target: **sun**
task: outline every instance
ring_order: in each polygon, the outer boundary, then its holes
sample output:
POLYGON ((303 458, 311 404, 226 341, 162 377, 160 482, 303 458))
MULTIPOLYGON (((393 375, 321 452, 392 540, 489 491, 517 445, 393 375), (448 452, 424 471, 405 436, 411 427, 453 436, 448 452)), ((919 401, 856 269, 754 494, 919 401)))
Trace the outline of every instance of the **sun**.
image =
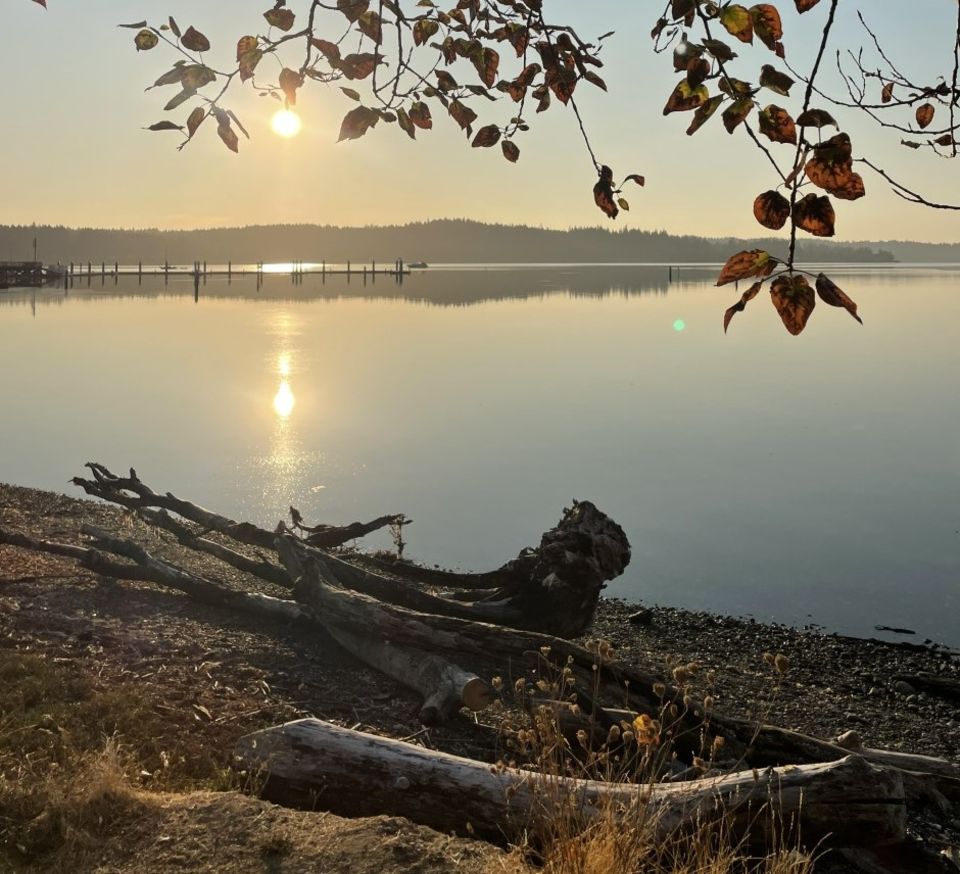
POLYGON ((291 138, 296 136, 300 131, 302 127, 302 123, 300 117, 294 112, 288 109, 281 109, 274 114, 271 120, 271 127, 274 133, 285 138, 291 138))

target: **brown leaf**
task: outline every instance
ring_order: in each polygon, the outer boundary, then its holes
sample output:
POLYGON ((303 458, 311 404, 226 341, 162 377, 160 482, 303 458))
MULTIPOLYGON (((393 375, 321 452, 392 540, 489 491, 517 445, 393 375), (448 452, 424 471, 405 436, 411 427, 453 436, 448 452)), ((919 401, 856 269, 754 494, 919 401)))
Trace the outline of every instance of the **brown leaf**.
POLYGON ((505 158, 512 163, 516 163, 519 159, 520 151, 517 145, 512 141, 508 140, 504 140, 501 144, 502 153, 505 158))
POLYGON ((384 57, 373 53, 354 53, 346 56, 336 63, 336 69, 340 70, 349 80, 361 80, 371 76, 378 63, 384 63, 384 57))
POLYGON ((375 126, 380 119, 380 114, 371 108, 359 106, 347 113, 342 122, 338 142, 348 139, 357 139, 363 136, 367 131, 375 126))
POLYGON ((893 95, 894 82, 887 82, 883 87, 881 94, 881 101, 885 104, 891 102, 893 95))
POLYGON ((743 97, 738 99, 729 107, 723 113, 722 118, 727 132, 732 134, 735 129, 744 121, 755 106, 754 101, 749 97, 743 97))
POLYGON ((210 48, 210 43, 206 36, 197 30, 191 25, 182 36, 181 41, 184 47, 191 51, 202 52, 207 52, 210 48))
POLYGON ((412 104, 409 114, 413 124, 422 129, 431 129, 433 124, 430 110, 427 104, 419 101, 412 104))
POLYGON ((771 104, 764 108, 759 115, 759 127, 761 132, 773 142, 793 144, 797 143, 796 127, 792 118, 785 109, 771 104))
POLYGON ((730 257, 725 264, 717 280, 716 285, 720 286, 747 278, 757 276, 764 277, 770 274, 774 268, 775 262, 766 251, 759 249, 742 251, 730 257))
POLYGON ((667 115, 673 112, 694 110, 705 103, 708 99, 709 95, 706 87, 702 85, 693 89, 685 79, 680 81, 671 94, 663 110, 663 114, 667 115))
POLYGON ((192 110, 187 120, 188 137, 192 138, 201 124, 207 116, 206 110, 202 107, 198 106, 192 110))
POLYGON ((918 107, 916 111, 916 119, 917 123, 922 130, 928 127, 933 120, 935 113, 935 109, 933 105, 928 102, 918 107))
POLYGON ((715 95, 695 111, 693 118, 686 132, 688 136, 693 135, 704 124, 709 120, 723 101, 725 99, 723 95, 715 95))
POLYGON ((279 84, 285 95, 287 101, 289 105, 295 105, 297 97, 297 89, 301 87, 303 83, 303 79, 299 73, 289 68, 283 68, 279 76, 279 84))
POLYGON ((812 127, 821 128, 829 125, 830 126, 839 127, 834 118, 829 113, 824 110, 818 109, 808 109, 799 116, 796 120, 796 124, 801 127, 812 127))
POLYGON ((478 72, 483 83, 488 87, 492 87, 496 81, 497 74, 499 66, 499 55, 493 48, 484 48, 481 53, 476 54, 473 60, 474 65, 478 72))
POLYGON ((857 304, 839 288, 824 274, 819 273, 816 282, 816 290, 821 299, 826 303, 835 307, 845 308, 858 323, 864 323, 857 313, 857 304))
POLYGON ((488 148, 494 146, 500 141, 501 133, 499 126, 495 124, 483 126, 476 134, 472 142, 472 147, 477 147, 488 148))
POLYGON ((238 153, 238 138, 228 121, 220 121, 218 128, 218 135, 227 147, 233 152, 238 153))
POLYGON ((781 194, 773 189, 759 195, 754 202, 754 214, 758 222, 763 226, 773 230, 779 230, 784 226, 790 215, 790 202, 781 194))
POLYGON ((801 13, 807 12, 819 3, 821 0, 795 0, 795 4, 798 12, 801 13))
POLYGON ((829 198, 811 193, 801 199, 794 204, 793 218, 798 227, 815 236, 822 237, 832 237, 835 232, 835 213, 829 198))
POLYGON ((141 29, 135 36, 135 45, 138 51, 148 51, 154 48, 158 44, 159 40, 158 36, 151 30, 147 29, 141 29))
POLYGON ((793 335, 799 335, 804 329, 815 306, 816 297, 813 290, 803 276, 795 275, 790 277, 782 276, 775 279, 771 285, 771 299, 788 331, 793 335))
POLYGON ((724 332, 726 333, 729 325, 734 315, 745 310, 746 304, 758 294, 762 286, 762 281, 755 283, 743 292, 739 301, 726 310, 724 316, 724 332))
POLYGON ((264 13, 264 17, 270 25, 276 27, 285 32, 289 31, 293 26, 295 19, 295 13, 289 9, 283 8, 275 8, 264 13))
POLYGON ((776 51, 778 42, 783 34, 781 19, 777 8, 770 4, 757 4, 749 9, 753 25, 754 34, 771 50, 776 51))
POLYGON ((448 107, 448 111, 461 128, 468 131, 472 124, 477 119, 477 113, 465 104, 458 100, 453 100, 448 107))
POLYGON ((600 171, 600 176, 598 181, 594 187, 594 198, 597 205, 609 218, 615 219, 620 211, 615 201, 613 191, 613 172, 610 167, 603 165, 600 171))

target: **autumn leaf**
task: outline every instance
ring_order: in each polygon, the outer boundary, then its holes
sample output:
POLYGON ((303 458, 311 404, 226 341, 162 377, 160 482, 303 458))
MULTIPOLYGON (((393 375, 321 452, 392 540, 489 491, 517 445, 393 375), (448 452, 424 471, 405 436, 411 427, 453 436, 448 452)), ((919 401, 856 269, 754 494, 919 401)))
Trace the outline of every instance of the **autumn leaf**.
POLYGON ((853 171, 852 147, 849 135, 841 132, 824 142, 817 145, 814 149, 813 155, 804 168, 807 176, 814 184, 842 200, 855 200, 865 195, 865 189, 862 177, 853 171))
POLYGON ((149 51, 158 45, 159 39, 157 35, 152 31, 148 29, 141 29, 135 36, 135 46, 138 51, 149 51))
POLYGON ((857 312, 857 304, 839 288, 825 274, 820 273, 816 280, 816 290, 821 299, 826 303, 832 306, 846 309, 854 319, 863 325, 863 321, 857 312))
POLYGON ((754 202, 754 214, 758 222, 763 226, 773 230, 779 230, 784 226, 790 215, 790 202, 781 194, 773 189, 759 195, 754 202))
POLYGON ((757 296, 762 286, 762 280, 749 287, 741 296, 740 300, 725 311, 723 323, 724 327, 724 333, 726 333, 729 325, 735 314, 744 311, 748 302, 757 296))
POLYGON ((597 205, 609 218, 615 219, 619 213, 619 209, 614 199, 613 188, 613 172, 610 167, 602 165, 598 182, 594 185, 594 198, 597 205))
POLYGON ((631 174, 625 177, 624 182, 631 181, 641 187, 645 186, 645 177, 639 174, 631 174))
POLYGON ((770 65, 764 65, 761 70, 760 80, 760 85, 769 89, 783 96, 789 96, 789 91, 795 80, 789 76, 777 70, 770 65))
POLYGON ((516 163, 519 159, 520 151, 517 145, 512 141, 508 140, 504 140, 501 144, 502 153, 505 158, 512 163, 516 163))
POLYGON ((709 120, 723 101, 725 99, 723 95, 716 95, 710 99, 696 110, 692 120, 686 132, 688 136, 692 135, 709 120))
POLYGON ((439 29, 439 25, 436 20, 424 18, 417 21, 413 28, 413 36, 415 45, 419 46, 425 44, 439 29))
POLYGON ((771 285, 771 299, 785 326, 792 335, 799 335, 804 329, 815 306, 816 297, 813 290, 803 275, 777 277, 771 285))
POLYGON ((337 8, 347 17, 350 22, 356 22, 367 10, 369 5, 368 0, 337 0, 337 8))
POLYGON ((289 68, 283 68, 280 73, 279 78, 279 84, 285 95, 287 101, 289 105, 295 105, 297 97, 297 89, 303 85, 303 79, 299 73, 289 68))
POLYGON ((692 89, 686 80, 681 80, 670 96, 663 110, 664 115, 679 111, 689 111, 697 108, 708 100, 709 94, 705 86, 700 86, 692 89))
POLYGON ((492 87, 496 81, 497 74, 499 66, 499 55, 494 49, 488 48, 484 48, 482 53, 477 54, 473 60, 474 65, 477 70, 482 82, 488 87, 492 87))
POLYGON ((777 8, 770 4, 759 4, 750 8, 749 12, 753 23, 754 34, 770 49, 776 51, 777 45, 783 34, 781 19, 777 8))
POLYGON ((411 105, 409 115, 413 124, 422 129, 431 129, 433 124, 430 110, 427 104, 421 101, 417 101, 411 105))
POLYGON ((375 44, 379 45, 382 41, 382 23, 380 17, 377 12, 371 11, 367 11, 357 17, 356 23, 361 32, 372 40, 375 44))
POLYGON ((723 112, 722 118, 727 132, 732 134, 739 124, 743 122, 754 108, 754 101, 749 97, 744 97, 737 100, 723 112))
POLYGON ((773 142, 780 143, 797 144, 796 128, 793 119, 785 109, 771 104, 764 108, 759 114, 759 127, 761 132, 773 142))
POLYGON ((183 130, 183 126, 174 123, 170 121, 161 121, 150 125, 145 129, 156 132, 159 131, 183 130))
POLYGON ((207 52, 210 48, 210 43, 205 35, 190 26, 186 32, 182 35, 181 41, 184 47, 191 51, 202 52, 207 52))
POLYGON ((239 152, 237 135, 233 130, 228 121, 226 122, 221 121, 218 125, 218 135, 227 147, 229 149, 235 153, 239 152))
POLYGON ((472 124, 477 118, 476 112, 459 100, 453 100, 448 107, 449 113, 463 130, 469 131, 472 124))
POLYGON ((725 264, 717 280, 716 285, 720 286, 754 276, 768 276, 772 271, 776 263, 765 250, 755 249, 740 252, 730 257, 725 264))
POLYGON ((352 53, 342 58, 335 66, 350 80, 361 80, 371 76, 378 63, 384 63, 384 57, 373 53, 352 53))
POLYGON ((818 4, 821 0, 795 0, 795 4, 798 12, 802 14, 808 11, 818 4))
POLYGON ((720 22, 729 33, 744 43, 752 43, 753 37, 753 23, 750 13, 746 7, 738 4, 731 4, 721 9, 719 15, 720 22))
POLYGON ((192 138, 201 124, 207 116, 206 110, 202 107, 198 106, 192 110, 187 120, 187 126, 188 136, 192 138))
POLYGON ((830 126, 839 127, 834 118, 829 113, 824 110, 818 109, 808 109, 799 116, 796 120, 796 124, 801 127, 811 127, 822 128, 826 126, 830 126))
POLYGON ((264 17, 270 25, 286 32, 292 28, 295 20, 295 14, 292 10, 284 8, 275 8, 264 13, 264 17))
POLYGON ((891 102, 893 95, 894 82, 888 82, 884 84, 881 94, 881 101, 885 104, 891 102))
POLYGON ((483 127, 478 131, 473 140, 471 146, 477 148, 477 147, 488 148, 494 146, 500 141, 501 133, 499 126, 495 124, 491 124, 483 127))
POLYGON ((935 110, 933 105, 928 102, 918 107, 916 111, 916 119, 917 123, 921 129, 927 128, 933 120, 935 114, 935 110))
POLYGON ((793 213, 794 220, 798 227, 815 236, 822 237, 833 237, 835 230, 835 213, 829 198, 810 193, 795 203, 793 213))
POLYGON ((358 139, 377 124, 380 119, 379 113, 369 107, 359 106, 349 111, 342 121, 338 142, 349 139, 358 139))

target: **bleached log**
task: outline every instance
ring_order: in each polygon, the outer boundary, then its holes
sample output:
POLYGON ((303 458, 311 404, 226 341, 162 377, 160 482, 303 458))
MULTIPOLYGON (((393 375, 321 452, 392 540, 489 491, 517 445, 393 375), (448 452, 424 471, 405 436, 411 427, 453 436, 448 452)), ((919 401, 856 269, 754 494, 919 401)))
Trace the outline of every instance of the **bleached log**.
POLYGON ((669 835, 688 825, 723 816, 734 834, 762 843, 773 823, 795 822, 804 841, 812 845, 822 840, 841 846, 870 846, 904 839, 906 823, 902 781, 897 773, 872 766, 859 756, 849 756, 837 762, 744 772, 681 784, 630 785, 545 776, 509 768, 500 768, 390 739, 353 731, 320 720, 304 719, 241 737, 236 750, 236 766, 256 776, 264 797, 286 804, 317 807, 348 816, 384 814, 404 816, 441 831, 473 832, 494 840, 508 840, 536 827, 539 816, 549 815, 559 800, 569 799, 587 823, 609 805, 636 818, 638 806, 649 814, 654 831, 669 835))

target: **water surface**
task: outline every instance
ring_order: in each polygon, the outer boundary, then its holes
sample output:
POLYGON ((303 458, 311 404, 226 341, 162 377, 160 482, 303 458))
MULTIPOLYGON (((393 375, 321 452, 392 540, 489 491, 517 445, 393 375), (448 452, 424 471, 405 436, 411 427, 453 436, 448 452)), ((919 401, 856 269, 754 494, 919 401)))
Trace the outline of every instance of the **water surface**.
POLYGON ((397 282, 307 276, 296 286, 284 276, 209 281, 195 294, 189 279, 86 279, 69 291, 0 292, 0 480, 72 492, 66 481, 94 458, 119 471, 133 464, 143 479, 221 511, 272 526, 293 503, 312 521, 343 522, 403 511, 416 521, 406 532, 413 558, 476 570, 497 566, 552 525, 571 498, 590 498, 623 525, 634 547, 632 565, 609 592, 634 599, 874 635, 874 624, 913 627, 919 636, 960 645, 960 403, 957 392, 960 298, 954 269, 830 269, 831 275, 859 302, 865 326, 820 303, 804 336, 788 336, 766 297, 757 298, 723 336, 721 319, 737 292, 712 287, 712 273, 688 268, 668 282, 667 267, 555 267, 430 270, 397 282))

